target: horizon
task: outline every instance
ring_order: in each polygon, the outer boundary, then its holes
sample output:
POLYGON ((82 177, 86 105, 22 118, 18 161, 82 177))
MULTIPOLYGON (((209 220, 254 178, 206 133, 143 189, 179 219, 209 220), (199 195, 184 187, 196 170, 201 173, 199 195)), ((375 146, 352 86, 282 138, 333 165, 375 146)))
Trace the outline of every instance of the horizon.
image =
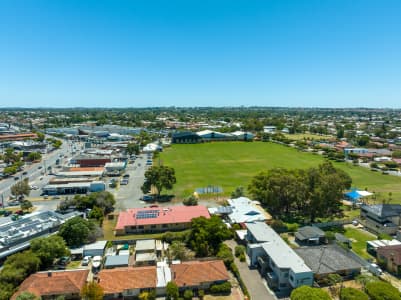
POLYGON ((38 2, 22 2, 6 0, 0 3, 0 93, 0 107, 39 108, 69 108, 73 107, 94 108, 193 107, 252 107, 365 108, 401 109, 401 35, 401 2, 393 0, 320 1, 316 0, 286 1, 279 0, 265 1, 191 1, 175 0, 167 2, 158 0, 151 2, 75 0, 63 2, 45 0, 38 2))

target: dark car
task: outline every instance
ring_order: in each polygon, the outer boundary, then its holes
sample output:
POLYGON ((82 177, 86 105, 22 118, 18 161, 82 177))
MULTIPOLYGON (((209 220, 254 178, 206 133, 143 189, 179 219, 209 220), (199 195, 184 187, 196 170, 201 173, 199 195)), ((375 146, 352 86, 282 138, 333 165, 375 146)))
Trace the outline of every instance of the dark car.
POLYGON ((25 171, 21 174, 23 175, 27 175, 28 173, 29 172, 25 171))
POLYGON ((42 169, 42 166, 39 166, 38 169, 42 169))
POLYGON ((20 177, 16 176, 15 175, 14 180, 19 180, 19 178, 20 177))

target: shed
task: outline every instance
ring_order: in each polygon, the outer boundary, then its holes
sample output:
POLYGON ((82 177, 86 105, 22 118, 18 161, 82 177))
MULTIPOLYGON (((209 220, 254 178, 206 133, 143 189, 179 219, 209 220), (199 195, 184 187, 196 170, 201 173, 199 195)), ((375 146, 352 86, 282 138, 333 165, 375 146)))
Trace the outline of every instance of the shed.
POLYGON ((107 256, 106 259, 104 266, 104 268, 109 269, 119 267, 128 267, 129 255, 114 255, 112 256, 107 256))
POLYGON ((157 260, 157 257, 155 253, 137 253, 135 259, 135 264, 138 265, 155 265, 157 260))
POLYGON ((326 241, 325 234, 322 230, 317 227, 313 226, 306 226, 299 228, 299 230, 295 234, 296 241, 302 244, 311 244, 316 245, 327 242, 326 241))
POLYGON ((83 251, 83 256, 92 256, 90 257, 98 256, 103 256, 107 241, 97 241, 97 242, 90 244, 84 246, 83 251))
POLYGON ((136 253, 143 252, 154 252, 156 247, 156 243, 154 239, 150 239, 146 240, 138 240, 136 243, 135 249, 136 253))

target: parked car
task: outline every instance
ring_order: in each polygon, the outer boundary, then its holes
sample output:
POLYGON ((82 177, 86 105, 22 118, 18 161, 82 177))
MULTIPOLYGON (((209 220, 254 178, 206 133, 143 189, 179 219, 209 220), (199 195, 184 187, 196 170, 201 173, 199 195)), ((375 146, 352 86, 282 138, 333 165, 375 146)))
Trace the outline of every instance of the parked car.
POLYGON ((128 180, 127 179, 123 179, 120 181, 120 185, 127 185, 128 184, 128 180))
POLYGON ((19 180, 19 178, 20 177, 16 176, 15 175, 14 180, 19 180))
POLYGON ((124 173, 123 178, 129 178, 131 176, 129 174, 125 174, 124 173))
POLYGON ((27 175, 28 173, 29 172, 25 171, 21 174, 23 175, 27 175))
POLYGON ((94 258, 92 260, 92 264, 93 268, 99 268, 101 264, 102 260, 102 257, 100 256, 94 256, 94 258))
POLYGON ((91 257, 89 256, 85 256, 82 261, 81 265, 83 266, 87 266, 89 264, 91 257))
POLYGON ((37 190, 38 188, 39 187, 35 185, 31 185, 30 188, 32 190, 37 190))
POLYGON ((145 195, 141 197, 140 200, 145 201, 150 201, 154 200, 154 196, 150 195, 145 195))
POLYGON ((39 166, 38 169, 42 169, 42 166, 39 166))

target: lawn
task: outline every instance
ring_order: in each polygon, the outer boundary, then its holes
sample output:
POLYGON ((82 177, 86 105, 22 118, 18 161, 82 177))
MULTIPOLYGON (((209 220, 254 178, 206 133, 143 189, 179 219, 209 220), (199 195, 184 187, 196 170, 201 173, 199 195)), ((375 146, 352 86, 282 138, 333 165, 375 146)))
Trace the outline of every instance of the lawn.
MULTIPOLYGON (((211 186, 221 186, 223 190, 222 196, 229 196, 234 189, 239 186, 247 187, 253 176, 262 171, 277 167, 288 168, 305 168, 315 166, 323 162, 324 158, 316 154, 301 152, 292 148, 274 143, 252 142, 218 142, 214 143, 192 144, 176 144, 164 150, 160 155, 161 163, 174 167, 176 172, 177 182, 172 192, 181 199, 193 193, 196 188, 211 186)), ((344 170, 353 178, 353 185, 361 189, 366 188, 370 191, 380 192, 378 199, 387 197, 388 193, 392 192, 393 203, 401 202, 401 178, 376 172, 346 163, 335 163, 335 166, 344 170)), ((212 198, 217 195, 208 195, 212 198)))
POLYGON ((372 258, 372 256, 366 252, 366 242, 368 241, 377 239, 378 238, 374 235, 365 231, 355 228, 347 227, 345 232, 344 235, 352 241, 352 250, 356 253, 362 257, 366 259, 372 258))

